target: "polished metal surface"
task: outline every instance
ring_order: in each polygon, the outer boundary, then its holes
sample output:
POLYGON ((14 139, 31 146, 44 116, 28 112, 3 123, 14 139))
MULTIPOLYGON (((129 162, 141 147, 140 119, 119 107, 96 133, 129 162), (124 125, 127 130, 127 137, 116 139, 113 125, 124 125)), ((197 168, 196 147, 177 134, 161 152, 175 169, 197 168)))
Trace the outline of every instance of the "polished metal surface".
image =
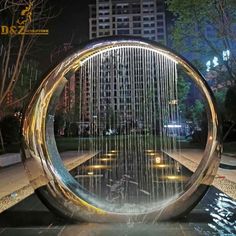
POLYGON ((120 222, 135 221, 140 222, 164 220, 178 217, 190 211, 198 202, 204 194, 213 180, 219 164, 221 148, 220 139, 220 128, 216 106, 212 93, 200 73, 190 64, 184 59, 168 49, 153 42, 147 40, 128 37, 121 38, 109 37, 90 42, 73 53, 56 66, 44 79, 33 95, 25 111, 22 127, 23 144, 22 145, 22 154, 25 166, 31 183, 42 199, 50 208, 63 215, 74 219, 83 220, 94 222, 120 222), (144 48, 163 55, 181 65, 186 71, 201 92, 206 102, 208 117, 208 137, 206 146, 202 160, 197 169, 185 187, 184 192, 165 203, 158 205, 153 211, 137 214, 126 212, 117 213, 110 210, 109 203, 105 205, 97 199, 89 194, 70 174, 65 168, 62 162, 56 146, 53 127, 55 107, 61 92, 67 80, 69 74, 79 69, 86 59, 94 55, 99 52, 120 47, 144 48))

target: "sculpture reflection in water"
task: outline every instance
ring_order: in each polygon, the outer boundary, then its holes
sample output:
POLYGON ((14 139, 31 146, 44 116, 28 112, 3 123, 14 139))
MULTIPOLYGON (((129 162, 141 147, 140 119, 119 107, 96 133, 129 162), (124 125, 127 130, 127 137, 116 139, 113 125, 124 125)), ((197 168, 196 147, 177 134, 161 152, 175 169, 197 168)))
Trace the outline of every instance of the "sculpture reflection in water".
POLYGON ((32 185, 46 204, 52 209, 65 216, 96 222, 108 222, 153 221, 174 218, 184 214, 193 208, 206 191, 213 179, 219 163, 220 146, 219 137, 219 123, 214 100, 212 95, 202 76, 188 63, 181 57, 162 46, 146 40, 128 37, 122 38, 111 37, 97 40, 90 42, 76 51, 56 66, 44 79, 32 97, 26 109, 22 128, 23 140, 23 154, 28 175, 32 185), (181 152, 181 145, 179 137, 181 133, 179 100, 178 91, 178 70, 183 71, 199 89, 205 102, 208 120, 208 134, 206 146, 202 160, 197 169, 193 174, 171 157, 181 152), (78 144, 78 156, 88 155, 92 158, 78 167, 78 174, 74 177, 65 169, 57 149, 54 134, 54 119, 56 104, 62 90, 71 74, 76 72, 78 77, 76 102, 77 106, 78 144))

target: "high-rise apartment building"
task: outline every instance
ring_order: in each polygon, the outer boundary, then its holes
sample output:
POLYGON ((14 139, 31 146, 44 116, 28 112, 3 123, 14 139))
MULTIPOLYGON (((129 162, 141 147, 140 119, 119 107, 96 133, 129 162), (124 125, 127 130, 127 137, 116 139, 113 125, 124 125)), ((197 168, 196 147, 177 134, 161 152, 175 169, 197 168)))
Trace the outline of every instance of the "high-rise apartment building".
POLYGON ((164 0, 96 0, 96 4, 90 6, 89 27, 89 35, 90 39, 112 35, 132 35, 144 37, 153 40, 166 44, 167 39, 166 34, 166 21, 164 4, 164 0))
MULTIPOLYGON (((147 83, 149 77, 145 73, 152 73, 143 65, 144 55, 141 51, 134 52, 118 49, 113 51, 101 54, 102 56, 95 57, 83 65, 81 69, 77 72, 78 82, 76 88, 78 112, 79 126, 79 133, 102 133, 109 128, 119 129, 121 131, 125 127, 137 125, 141 127, 145 119, 141 120, 141 114, 144 108, 147 107, 147 94, 150 93, 147 83), (129 61, 129 57, 133 57, 134 64, 129 61), (119 128, 114 126, 115 121, 119 123, 119 128), (96 123, 100 121, 100 126, 96 123), (125 52, 127 56, 122 55, 125 52)), ((132 35, 147 38, 165 44, 167 40, 166 33, 166 24, 164 4, 164 0, 96 0, 96 4, 90 6, 89 26, 90 26, 89 34, 90 39, 114 35, 132 35)))
MULTIPOLYGON (((66 114, 73 113, 73 112, 75 108, 75 99, 76 81, 77 81, 76 74, 74 73, 72 73, 68 79, 68 81, 65 86, 60 97, 59 104, 58 102, 57 109, 60 111, 66 114)), ((56 59, 57 61, 59 57, 60 58, 67 52, 73 48, 72 44, 70 43, 64 43, 63 45, 58 48, 57 48, 51 52, 50 58, 50 62, 53 64, 56 59)))

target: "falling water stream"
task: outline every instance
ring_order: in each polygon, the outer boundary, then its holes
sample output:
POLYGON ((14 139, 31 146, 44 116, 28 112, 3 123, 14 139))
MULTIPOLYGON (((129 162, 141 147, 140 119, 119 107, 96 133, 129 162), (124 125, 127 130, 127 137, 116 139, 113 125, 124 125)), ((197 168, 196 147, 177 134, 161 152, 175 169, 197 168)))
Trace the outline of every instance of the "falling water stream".
POLYGON ((84 60, 77 74, 79 78, 78 83, 78 130, 79 139, 78 152, 92 151, 95 157, 78 167, 77 181, 93 194, 104 201, 115 205, 116 211, 135 212, 150 210, 153 206, 177 197, 183 190, 189 174, 179 163, 170 158, 169 154, 180 152, 179 130, 180 122, 177 85, 178 81, 176 62, 161 53, 140 47, 123 46, 107 49, 95 54, 84 60))

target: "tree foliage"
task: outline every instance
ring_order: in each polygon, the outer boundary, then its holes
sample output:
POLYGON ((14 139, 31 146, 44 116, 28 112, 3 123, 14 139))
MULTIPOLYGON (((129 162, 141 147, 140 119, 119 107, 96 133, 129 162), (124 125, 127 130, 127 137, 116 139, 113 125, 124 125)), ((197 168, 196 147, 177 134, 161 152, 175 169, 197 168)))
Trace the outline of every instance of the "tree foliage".
POLYGON ((29 95, 34 88, 41 75, 41 71, 39 70, 39 66, 37 62, 33 60, 25 60, 22 66, 22 69, 19 75, 19 79, 17 81, 14 89, 12 93, 14 98, 13 102, 8 106, 12 108, 17 107, 22 108, 24 105, 25 98, 29 95))
POLYGON ((177 88, 178 96, 179 102, 178 100, 179 108, 180 111, 183 117, 183 114, 185 117, 186 113, 186 102, 190 89, 190 83, 186 80, 184 75, 180 74, 178 75, 177 88))
POLYGON ((6 144, 10 144, 15 142, 19 142, 20 138, 20 122, 18 118, 12 115, 7 115, 9 116, 6 116, 1 120, 0 125, 1 130, 3 139, 6 144))
POLYGON ((194 105, 191 106, 189 110, 189 114, 191 118, 191 119, 195 125, 195 126, 200 127, 202 122, 204 119, 204 112, 205 110, 204 105, 201 100, 197 99, 194 104, 194 105))
POLYGON ((222 58, 222 50, 230 50, 231 54, 231 61, 221 61, 227 69, 227 71, 232 80, 236 80, 235 71, 233 68, 236 63, 236 56, 232 50, 236 42, 236 33, 235 29, 236 19, 236 0, 191 0, 193 1, 185 0, 166 0, 168 6, 168 10, 176 17, 172 31, 172 37, 173 43, 176 49, 181 52, 182 51, 194 53, 198 56, 201 55, 211 55, 218 56, 218 58, 222 58), (211 29, 211 32, 207 31, 206 28, 211 29), (213 35, 209 35, 210 32, 213 35))
MULTIPOLYGON (((216 91, 214 94, 216 99, 218 110, 222 115, 225 114, 225 99, 227 91, 226 87, 225 89, 221 89, 220 91, 216 91)), ((226 117, 221 117, 224 118, 226 117)))
MULTIPOLYGON (((177 51, 191 54, 193 60, 198 60, 198 69, 201 62, 204 67, 207 60, 216 56, 219 60, 219 66, 214 67, 210 72, 215 74, 213 87, 216 88, 215 92, 215 96, 218 104, 219 110, 225 120, 234 120, 235 114, 235 100, 233 99, 234 95, 234 87, 236 83, 236 10, 236 0, 231 0, 166 0, 169 11, 174 15, 175 19, 171 32, 173 45, 177 51), (228 50, 230 53, 228 60, 223 59, 222 52, 228 50)), ((192 118, 197 117, 201 108, 197 101, 192 108, 192 118)))
POLYGON ((236 123, 236 86, 230 88, 229 89, 226 94, 225 101, 226 115, 227 115, 229 120, 235 123, 236 123))
MULTIPOLYGON (((39 36, 35 34, 31 35, 10 33, 1 36, 0 41, 0 109, 1 115, 4 111, 10 104, 7 103, 7 96, 13 92, 18 82, 21 78, 23 67, 25 61, 29 55, 30 51, 35 43, 39 36)), ((22 24, 21 13, 27 7, 31 5, 30 20, 24 22, 24 30, 33 29, 44 29, 49 19, 53 17, 51 14, 51 8, 48 8, 47 1, 41 0, 11 0, 13 1, 5 0, 0 0, 0 7, 1 25, 12 26, 22 24)), ((25 99, 27 94, 23 94, 22 99, 25 99)))

